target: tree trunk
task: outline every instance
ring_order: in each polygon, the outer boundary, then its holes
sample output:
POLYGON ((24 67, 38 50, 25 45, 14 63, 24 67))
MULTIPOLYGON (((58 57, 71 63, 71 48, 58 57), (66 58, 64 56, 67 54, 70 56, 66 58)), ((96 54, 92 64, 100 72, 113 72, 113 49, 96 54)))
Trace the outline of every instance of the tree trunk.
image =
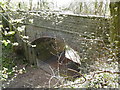
POLYGON ((29 3, 30 7, 29 9, 31 12, 32 8, 32 1, 34 0, 29 0, 29 3))
POLYGON ((120 1, 118 2, 111 2, 110 5, 111 19, 110 32, 110 39, 112 47, 116 50, 115 51, 119 64, 120 64, 120 1))

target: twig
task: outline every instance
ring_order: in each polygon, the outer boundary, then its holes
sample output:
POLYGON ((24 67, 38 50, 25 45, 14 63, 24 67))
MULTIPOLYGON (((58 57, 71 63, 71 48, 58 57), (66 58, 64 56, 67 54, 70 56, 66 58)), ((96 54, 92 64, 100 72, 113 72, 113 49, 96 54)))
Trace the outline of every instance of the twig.
POLYGON ((93 79, 94 78, 96 74, 105 73, 116 74, 120 74, 120 72, 116 72, 106 71, 100 71, 102 72, 97 72, 92 75, 92 78, 86 80, 90 80, 89 81, 93 79))
POLYGON ((81 82, 77 83, 65 85, 61 85, 57 87, 59 88, 60 87, 65 87, 73 85, 82 84, 86 82, 87 81, 89 81, 93 79, 96 74, 105 73, 116 74, 120 74, 120 72, 116 72, 106 71, 97 72, 93 74, 92 78, 88 79, 87 79, 80 73, 74 70, 70 69, 68 70, 70 70, 80 74, 81 75, 82 75, 85 80, 84 82, 80 83, 81 82))
POLYGON ((79 76, 83 77, 85 81, 83 83, 87 80, 81 73, 75 70, 69 68, 67 69, 71 71, 79 74, 79 76))

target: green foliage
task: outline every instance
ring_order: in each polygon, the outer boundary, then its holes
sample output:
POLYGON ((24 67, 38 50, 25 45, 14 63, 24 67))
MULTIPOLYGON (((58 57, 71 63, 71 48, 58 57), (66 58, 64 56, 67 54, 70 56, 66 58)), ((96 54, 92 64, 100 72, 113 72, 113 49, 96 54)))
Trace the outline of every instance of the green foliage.
POLYGON ((117 88, 118 86, 118 75, 114 74, 104 73, 100 73, 102 74, 97 74, 89 83, 89 87, 100 88, 117 88))
POLYGON ((3 44, 3 49, 2 53, 3 51, 2 58, 2 68, 3 80, 6 80, 8 77, 8 75, 12 74, 12 67, 16 66, 15 65, 13 62, 13 59, 8 55, 11 53, 12 49, 11 50, 11 45, 9 44, 10 45, 6 45, 4 46, 3 44), (6 78, 3 77, 7 76, 6 77, 6 78))
MULTIPOLYGON (((18 25, 19 23, 23 23, 24 17, 28 16, 27 14, 25 15, 21 13, 17 13, 22 16, 19 18, 21 19, 10 19, 6 18, 4 14, 2 14, 5 20, 3 21, 7 22, 4 24, 8 24, 9 30, 8 32, 5 26, 6 25, 0 25, 0 27, 4 29, 3 33, 4 37, 2 41, 3 45, 3 49, 2 64, 3 65, 2 70, 0 72, 2 75, 1 81, 5 81, 12 75, 16 77, 16 73, 18 74, 22 74, 25 70, 24 68, 18 70, 17 67, 14 62, 15 59, 12 57, 13 53, 12 50, 12 46, 16 46, 20 43, 14 41, 14 38, 13 40, 11 39, 16 33, 16 32, 17 31, 21 38, 29 44, 31 42, 27 41, 29 38, 29 37, 22 34, 23 31, 24 33, 25 27, 26 26, 21 26, 23 25, 17 27, 14 25, 18 25), (9 29, 13 27, 14 27, 14 29, 11 29, 9 29)), ((116 67, 116 66, 113 61, 115 61, 116 57, 115 58, 114 50, 109 47, 109 45, 104 45, 104 41, 100 39, 102 39, 102 37, 99 37, 95 36, 95 33, 90 33, 84 32, 83 38, 85 39, 82 42, 81 40, 82 47, 79 48, 84 48, 84 50, 82 50, 84 54, 81 54, 81 61, 85 63, 86 68, 84 66, 84 69, 87 69, 91 68, 92 67, 88 67, 88 62, 96 61, 98 64, 95 63, 95 64, 91 66, 94 67, 94 71, 96 68, 96 71, 102 68, 102 70, 107 68, 108 70, 114 67, 115 67, 115 69, 112 69, 112 71, 116 70, 117 72, 116 67), (95 49, 96 49, 96 53, 92 51, 95 49), (90 54, 92 54, 92 57, 89 57, 90 54), (111 67, 108 65, 110 62, 111 67), (106 63, 108 64, 103 64, 106 63), (88 39, 88 43, 87 41, 88 39), (97 46, 96 44, 97 42, 97 46), (107 47, 107 51, 106 49, 107 47), (112 62, 114 63, 111 63, 112 62)), ((74 82, 67 82, 72 85, 68 85, 68 87, 73 88, 88 88, 92 87, 97 88, 117 88, 118 86, 118 75, 114 74, 106 73, 102 73, 96 74, 93 78, 92 75, 90 73, 86 74, 82 72, 82 70, 80 71, 84 74, 83 76, 87 79, 85 83, 84 81, 86 80, 82 77, 81 77, 77 80, 74 82), (89 78, 92 77, 92 78, 90 81, 89 78), (77 82, 79 84, 74 84, 77 82), (82 82, 84 83, 81 83, 82 82)), ((48 12, 44 11, 39 14, 37 13, 30 13, 31 17, 34 16, 40 16, 45 19, 48 20, 54 19, 53 20, 53 24, 57 25, 57 24, 61 23, 65 16, 66 15, 60 16, 62 15, 50 12, 48 12)), ((6 2, 0 2, 0 12, 8 12, 6 11, 12 12, 13 10, 13 8, 10 9, 10 6, 8 9, 6 2)), ((26 8, 25 4, 23 5, 19 4, 19 8, 18 6, 15 11, 22 8, 22 9, 26 10, 29 8, 26 8)), ((44 9, 48 8, 48 3, 42 2, 40 3, 43 4, 43 5, 39 8, 44 9)), ((30 24, 33 24, 34 20, 30 18, 28 20, 30 24)), ((102 3, 100 4, 101 8, 99 8, 101 11, 102 7, 102 3)), ((80 12, 82 11, 82 2, 80 12)), ((39 47, 41 47, 45 46, 43 42, 42 46, 39 47)), ((115 41, 116 45, 118 42, 119 41, 115 41)), ((86 8, 88 9, 88 7, 86 4, 86 8)), ((10 16, 14 13, 10 13, 12 14, 7 16, 10 16)), ((33 47, 36 47, 36 45, 33 45, 33 47)), ((87 13, 89 12, 85 11, 83 11, 87 13)), ((96 4, 95 7, 98 7, 96 4)), ((96 14, 99 12, 95 12, 96 14)), ((70 49, 68 48, 67 48, 68 50, 70 49)), ((13 6, 15 9, 14 5, 13 6)), ((109 39, 109 34, 108 37, 109 39)), ((88 71, 90 70, 86 70, 88 71)))
POLYGON ((10 32, 4 31, 4 33, 2 33, 6 36, 10 36, 15 35, 15 31, 8 31, 10 32))
POLYGON ((11 42, 8 40, 4 40, 1 42, 5 45, 3 46, 6 46, 11 42))
MULTIPOLYGON (((15 24, 19 24, 18 23, 22 21, 20 20, 15 19, 17 20, 14 19, 10 19, 12 18, 10 16, 11 12, 8 14, 9 13, 4 13, 8 11, 8 8, 6 8, 6 2, 0 2, 0 8, 3 10, 1 11, 0 12, 2 12, 2 25, 0 25, 0 28, 3 28, 0 30, 3 36, 2 41, 1 39, 2 45, 2 70, 0 70, 1 76, 0 82, 1 81, 5 81, 9 79, 7 78, 12 78, 10 77, 14 78, 17 76, 15 75, 21 74, 25 72, 25 71, 24 67, 23 69, 18 69, 15 63, 16 58, 13 51, 13 46, 19 45, 18 44, 17 42, 16 44, 15 37, 16 31, 14 31, 16 28, 15 24)), ((23 26, 22 29, 23 31, 23 26)))
POLYGON ((0 72, 2 76, 1 75, 2 79, 1 77, 0 81, 5 81, 9 79, 7 78, 12 78, 10 77, 14 78, 17 76, 15 75, 21 74, 25 72, 25 68, 19 69, 17 67, 15 63, 15 59, 16 59, 13 52, 12 48, 12 44, 9 44, 6 46, 3 45, 3 47, 2 51, 3 49, 2 54, 2 70, 0 70, 0 72))

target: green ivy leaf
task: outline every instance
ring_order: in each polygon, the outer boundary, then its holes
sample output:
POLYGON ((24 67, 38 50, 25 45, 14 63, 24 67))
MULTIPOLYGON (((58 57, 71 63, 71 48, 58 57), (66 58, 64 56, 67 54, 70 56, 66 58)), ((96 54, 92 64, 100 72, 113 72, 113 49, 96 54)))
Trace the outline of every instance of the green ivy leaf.
POLYGON ((7 74, 3 74, 3 78, 7 79, 8 77, 8 75, 7 74))
POLYGON ((11 36, 15 34, 15 31, 8 31, 10 32, 5 31, 4 34, 6 36, 11 36))
POLYGON ((9 30, 8 35, 14 35, 15 33, 15 31, 10 31, 9 30))
POLYGON ((7 40, 3 40, 2 43, 6 46, 11 42, 9 40, 5 41, 7 40))

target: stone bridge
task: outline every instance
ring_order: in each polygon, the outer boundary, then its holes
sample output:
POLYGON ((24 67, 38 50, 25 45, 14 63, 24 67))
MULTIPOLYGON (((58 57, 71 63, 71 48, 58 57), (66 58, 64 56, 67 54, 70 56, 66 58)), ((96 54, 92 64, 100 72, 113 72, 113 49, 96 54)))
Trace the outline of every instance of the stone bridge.
MULTIPOLYGON (((106 42, 107 37, 106 34, 108 33, 109 29, 109 22, 108 18, 100 16, 86 16, 63 14, 59 14, 59 16, 58 17, 54 16, 57 14, 53 14, 53 18, 48 15, 50 18, 44 16, 44 17, 39 13, 38 13, 35 15, 30 14, 32 15, 27 16, 27 18, 24 22, 24 24, 26 27, 25 31, 21 34, 29 37, 28 40, 30 42, 29 44, 31 44, 36 45, 34 44, 42 45, 38 48, 37 46, 37 49, 33 47, 29 46, 28 43, 22 43, 23 46, 25 51, 26 57, 30 62, 36 64, 35 53, 34 51, 39 51, 38 57, 40 56, 40 59, 46 59, 50 58, 51 55, 48 54, 46 48, 52 48, 51 43, 53 44, 54 48, 58 48, 56 50, 50 49, 49 50, 49 52, 51 52, 56 55, 63 51, 64 51, 66 46, 72 48, 80 57, 80 59, 84 61, 84 59, 91 61, 95 57, 99 56, 99 54, 94 52, 98 51, 99 53, 103 51, 99 51, 98 48, 99 47, 101 48, 102 46, 100 42, 106 42), (46 58, 46 55, 48 55, 48 58, 46 58), (56 42, 58 44, 55 46, 56 42), (32 21, 34 22, 30 22, 30 20, 32 21), (40 48, 43 47, 45 48, 40 48), (42 44, 43 42, 43 46, 42 44)), ((19 42, 22 42, 19 37, 17 38, 19 42)))

